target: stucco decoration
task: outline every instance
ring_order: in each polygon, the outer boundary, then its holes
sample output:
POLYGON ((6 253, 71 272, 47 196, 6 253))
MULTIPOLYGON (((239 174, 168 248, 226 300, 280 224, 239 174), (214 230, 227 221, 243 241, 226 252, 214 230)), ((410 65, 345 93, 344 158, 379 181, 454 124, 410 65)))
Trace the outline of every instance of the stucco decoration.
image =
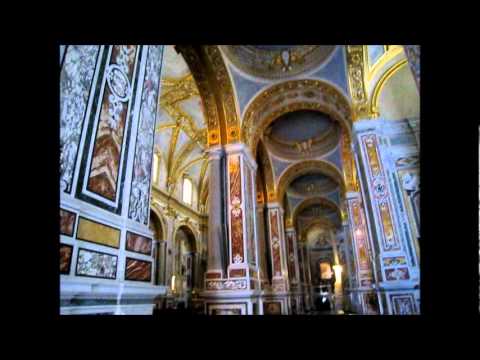
POLYGON ((269 80, 286 78, 295 76, 315 69, 329 59, 335 48, 335 45, 278 45, 274 46, 250 45, 223 45, 221 49, 234 66, 248 75, 269 80))

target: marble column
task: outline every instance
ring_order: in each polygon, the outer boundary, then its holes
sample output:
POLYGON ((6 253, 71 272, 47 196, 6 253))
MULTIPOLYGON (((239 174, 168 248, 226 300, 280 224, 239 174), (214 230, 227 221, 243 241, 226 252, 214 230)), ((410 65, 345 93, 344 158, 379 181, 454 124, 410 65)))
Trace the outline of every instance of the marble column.
POLYGON ((258 252, 259 266, 260 276, 259 276, 263 289, 269 282, 267 268, 267 257, 265 231, 265 223, 264 219, 265 213, 265 209, 263 204, 257 203, 256 215, 256 222, 257 226, 256 228, 257 232, 258 244, 258 252))
POLYGON ((393 314, 418 313, 420 293, 418 289, 419 283, 418 262, 412 249, 412 242, 407 215, 403 210, 405 205, 399 193, 393 161, 389 148, 389 130, 393 125, 388 122, 380 119, 357 121, 354 125, 355 146, 357 150, 357 161, 363 165, 358 168, 361 181, 362 198, 370 199, 366 206, 367 221, 370 233, 373 270, 376 278, 375 290, 381 297, 379 312, 393 314), (386 304, 385 309, 381 304, 386 304))
POLYGON ((283 231, 283 215, 284 211, 279 203, 268 203, 267 207, 269 234, 269 242, 271 258, 272 286, 272 290, 275 292, 285 292, 289 291, 288 273, 286 258, 287 258, 285 243, 285 234, 283 231))
POLYGON ((301 293, 300 272, 299 264, 298 253, 297 237, 295 228, 291 226, 286 228, 285 234, 287 249, 287 257, 289 280, 290 284, 291 296, 296 308, 295 310, 298 314, 301 293))
MULTIPOLYGON (((206 278, 204 297, 207 314, 261 314, 260 305, 258 298, 260 291, 258 253, 256 223, 256 198, 255 175, 257 165, 247 146, 242 143, 224 145, 226 157, 226 181, 227 195, 223 200, 227 212, 228 240, 228 260, 226 274, 221 278, 206 278)), ((218 193, 218 188, 210 190, 218 193)))
POLYGON ((164 46, 118 45, 106 46, 73 45, 66 47, 60 75, 60 215, 61 270, 60 281, 61 314, 109 313, 114 314, 152 314, 155 298, 166 293, 165 287, 156 285, 155 274, 155 246, 152 232, 149 228, 151 174, 155 125, 161 84, 160 80, 164 46), (136 305, 130 305, 130 299, 136 299, 136 305))
POLYGON ((223 210, 223 201, 221 191, 222 187, 221 180, 221 162, 223 154, 223 149, 219 146, 208 149, 209 159, 209 171, 208 182, 209 190, 208 213, 208 229, 207 252, 207 270, 205 274, 205 279, 224 278, 224 269, 222 249, 223 233, 222 229, 221 214, 223 210))

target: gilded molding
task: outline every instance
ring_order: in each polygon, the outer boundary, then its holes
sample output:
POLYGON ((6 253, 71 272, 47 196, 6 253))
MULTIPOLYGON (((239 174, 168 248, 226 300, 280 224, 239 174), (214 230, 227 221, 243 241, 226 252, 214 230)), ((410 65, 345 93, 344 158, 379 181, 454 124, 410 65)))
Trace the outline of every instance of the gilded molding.
POLYGON ((347 45, 347 57, 348 79, 350 94, 352 99, 353 115, 353 121, 356 121, 360 119, 371 118, 372 116, 368 106, 369 102, 365 84, 365 69, 366 65, 365 60, 365 45, 347 45))
POLYGON ((227 130, 227 143, 233 143, 238 141, 240 137, 239 115, 238 107, 235 100, 236 98, 234 95, 232 81, 229 75, 221 53, 217 45, 209 45, 204 47, 208 59, 212 68, 211 70, 215 75, 217 83, 217 90, 220 94, 222 102, 227 130))

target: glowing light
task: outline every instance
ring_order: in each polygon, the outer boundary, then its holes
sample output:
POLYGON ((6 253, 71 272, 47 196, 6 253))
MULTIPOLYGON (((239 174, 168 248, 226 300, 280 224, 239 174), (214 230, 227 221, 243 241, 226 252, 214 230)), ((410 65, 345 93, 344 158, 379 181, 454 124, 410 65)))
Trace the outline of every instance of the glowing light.
POLYGON ((183 202, 190 205, 192 204, 192 181, 188 178, 184 178, 183 185, 183 202))
POLYGON ((335 276, 336 282, 340 283, 341 282, 341 278, 342 270, 343 270, 342 266, 337 264, 338 265, 333 265, 333 269, 335 273, 335 276))
POLYGON ((175 292, 175 280, 176 276, 174 275, 172 275, 171 282, 171 288, 172 292, 175 292))
POLYGON ((356 236, 361 236, 362 234, 362 230, 361 229, 357 229, 355 232, 356 236))

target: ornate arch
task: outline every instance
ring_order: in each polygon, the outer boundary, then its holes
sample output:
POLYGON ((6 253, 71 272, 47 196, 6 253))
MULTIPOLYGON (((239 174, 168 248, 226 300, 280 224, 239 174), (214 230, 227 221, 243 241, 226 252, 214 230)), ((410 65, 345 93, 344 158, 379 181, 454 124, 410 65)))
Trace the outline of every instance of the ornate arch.
POLYGON ((317 197, 308 198, 304 200, 295 207, 293 213, 292 217, 293 223, 296 223, 296 219, 299 213, 303 210, 307 208, 312 205, 321 205, 327 208, 331 209, 335 211, 339 217, 340 220, 341 218, 341 211, 337 204, 336 204, 332 201, 324 197, 320 196, 315 196, 317 197))
POLYGON ((282 199, 288 185, 297 177, 312 172, 320 172, 332 178, 339 184, 341 193, 344 194, 346 188, 343 176, 339 169, 333 164, 325 160, 310 160, 306 161, 298 162, 286 168, 279 178, 277 189, 277 199, 282 199))
POLYGON ((286 113, 298 110, 311 110, 320 111, 327 114, 340 123, 349 135, 351 134, 352 118, 352 112, 350 102, 336 86, 325 81, 308 79, 294 80, 281 82, 273 85, 263 91, 252 100, 246 109, 242 124, 241 140, 249 146, 253 153, 256 153, 256 149, 259 141, 264 131, 268 125, 280 116, 286 113))
POLYGON ((231 79, 229 75, 224 60, 217 45, 199 46, 176 45, 176 49, 181 52, 194 78, 200 93, 203 103, 203 111, 207 120, 208 142, 209 146, 236 142, 240 139, 239 112, 235 98, 231 79))
POLYGON ((397 73, 404 65, 408 64, 408 60, 405 58, 395 63, 386 70, 379 79, 373 88, 370 105, 370 109, 371 113, 375 116, 380 116, 378 106, 380 95, 383 88, 387 81, 397 73))

